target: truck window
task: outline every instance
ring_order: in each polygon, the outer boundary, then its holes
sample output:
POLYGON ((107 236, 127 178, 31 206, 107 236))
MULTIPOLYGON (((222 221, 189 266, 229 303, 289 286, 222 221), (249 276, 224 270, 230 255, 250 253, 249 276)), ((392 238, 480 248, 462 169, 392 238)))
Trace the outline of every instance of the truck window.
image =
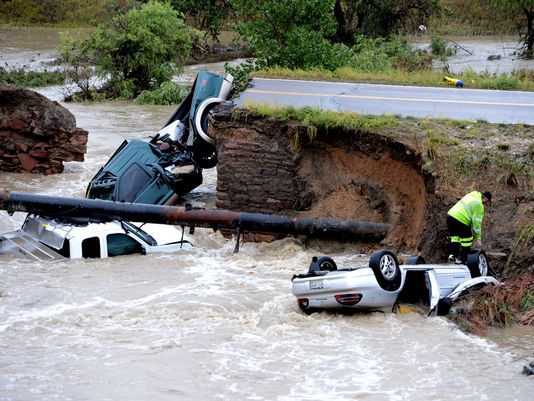
POLYGON ((123 202, 133 202, 135 199, 139 191, 145 187, 147 183, 151 181, 151 176, 138 165, 134 163, 120 178, 119 184, 119 188, 118 201, 123 202))
POLYGON ((85 258, 101 258, 100 242, 98 237, 90 237, 92 238, 87 238, 82 241, 82 257, 85 258))
POLYGON ((106 237, 107 243, 108 255, 109 257, 121 255, 125 255, 139 253, 143 253, 142 245, 127 235, 118 233, 119 234, 110 234, 106 237))

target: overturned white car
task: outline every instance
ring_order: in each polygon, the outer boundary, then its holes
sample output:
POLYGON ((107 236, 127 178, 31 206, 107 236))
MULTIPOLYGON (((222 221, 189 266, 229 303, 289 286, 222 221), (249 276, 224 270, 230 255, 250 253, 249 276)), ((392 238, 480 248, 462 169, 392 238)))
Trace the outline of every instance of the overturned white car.
POLYGON ((174 252, 184 248, 192 248, 192 243, 176 227, 157 224, 135 224, 130 222, 114 220, 105 222, 95 222, 90 219, 74 218, 52 219, 46 217, 29 214, 26 218, 20 230, 5 233, 0 235, 0 254, 11 254, 22 255, 28 258, 41 261, 54 261, 69 258, 101 258, 132 254, 143 254, 161 252, 174 252))
POLYGON ((293 276, 292 281, 292 292, 296 297, 300 308, 307 313, 328 309, 347 311, 371 311, 394 312, 399 304, 415 304, 424 306, 428 314, 435 312, 439 315, 447 314, 453 301, 467 289, 479 287, 488 284, 496 284, 500 281, 489 275, 490 267, 484 251, 478 251, 470 254, 466 265, 450 264, 426 264, 421 256, 411 257, 401 266, 394 252, 382 249, 373 253, 369 261, 369 266, 362 266, 338 269, 333 259, 327 256, 314 257, 307 273, 293 276))

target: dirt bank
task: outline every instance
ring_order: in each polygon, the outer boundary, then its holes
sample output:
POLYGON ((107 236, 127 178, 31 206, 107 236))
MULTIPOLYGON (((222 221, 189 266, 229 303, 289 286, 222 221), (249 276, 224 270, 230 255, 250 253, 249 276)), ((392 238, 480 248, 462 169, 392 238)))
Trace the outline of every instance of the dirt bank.
POLYGON ((484 248, 488 251, 493 268, 501 274, 532 273, 534 269, 534 248, 530 231, 534 232, 534 147, 533 142, 534 126, 507 126, 483 123, 398 119, 394 127, 349 130, 318 127, 313 130, 298 121, 280 121, 274 118, 264 118, 245 110, 234 110, 231 114, 228 109, 217 112, 212 125, 212 136, 216 138, 219 154, 217 194, 217 206, 226 209, 316 217, 330 217, 389 223, 392 228, 381 244, 361 244, 363 252, 378 247, 389 246, 400 252, 419 253, 432 262, 444 261, 447 253, 446 211, 465 193, 474 189, 489 190, 494 194, 493 204, 484 221, 484 248))

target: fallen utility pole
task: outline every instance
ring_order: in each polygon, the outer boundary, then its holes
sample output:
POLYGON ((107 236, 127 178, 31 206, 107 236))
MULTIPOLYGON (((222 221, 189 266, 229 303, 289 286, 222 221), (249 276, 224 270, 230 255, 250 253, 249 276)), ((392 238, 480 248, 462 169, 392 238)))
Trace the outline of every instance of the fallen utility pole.
POLYGON ((0 209, 10 212, 26 212, 53 218, 60 218, 74 217, 91 218, 98 221, 123 220, 151 223, 229 230, 235 231, 239 235, 246 232, 277 234, 303 235, 311 237, 345 240, 379 241, 384 238, 389 229, 389 225, 385 224, 354 220, 338 220, 327 218, 317 219, 232 211, 226 210, 168 206, 134 203, 125 203, 102 200, 48 196, 5 191, 0 191, 0 209))

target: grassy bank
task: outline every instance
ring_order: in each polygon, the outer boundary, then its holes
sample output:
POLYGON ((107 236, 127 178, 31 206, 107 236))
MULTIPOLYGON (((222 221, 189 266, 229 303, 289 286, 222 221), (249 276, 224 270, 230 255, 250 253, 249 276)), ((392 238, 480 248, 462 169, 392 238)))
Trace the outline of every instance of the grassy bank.
MULTIPOLYGON (((278 68, 270 68, 270 69, 254 72, 250 76, 273 78, 318 80, 352 82, 408 85, 419 86, 448 86, 443 80, 447 73, 429 69, 416 71, 393 70, 385 72, 362 72, 349 68, 341 68, 334 71, 318 70, 293 70, 278 68)), ((465 88, 534 91, 534 70, 519 70, 510 75, 502 74, 495 76, 491 74, 479 74, 472 70, 468 70, 453 77, 462 80, 465 88)))
POLYGON ((4 81, 11 84, 28 87, 40 87, 56 85, 60 85, 64 83, 65 79, 65 74, 59 71, 44 71, 40 72, 36 71, 27 71, 20 69, 8 71, 0 67, 0 81, 4 81))

